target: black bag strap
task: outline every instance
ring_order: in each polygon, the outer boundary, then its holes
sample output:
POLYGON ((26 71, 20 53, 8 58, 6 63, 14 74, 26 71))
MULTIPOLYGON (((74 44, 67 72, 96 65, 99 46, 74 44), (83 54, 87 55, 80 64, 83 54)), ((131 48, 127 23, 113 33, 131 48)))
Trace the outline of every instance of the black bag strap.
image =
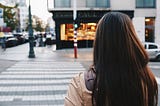
POLYGON ((93 68, 92 66, 89 70, 84 73, 85 82, 86 88, 90 91, 94 90, 93 89, 94 81, 96 77, 95 70, 94 66, 93 68))

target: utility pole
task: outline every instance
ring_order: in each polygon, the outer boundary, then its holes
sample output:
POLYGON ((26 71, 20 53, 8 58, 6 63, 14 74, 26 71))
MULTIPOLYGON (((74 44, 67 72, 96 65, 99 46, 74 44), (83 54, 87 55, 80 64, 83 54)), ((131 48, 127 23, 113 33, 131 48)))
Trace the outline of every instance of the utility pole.
POLYGON ((34 49, 34 40, 33 33, 32 25, 32 21, 31 17, 32 19, 31 12, 30 0, 29 1, 29 56, 27 57, 31 58, 35 58, 34 49))
POLYGON ((74 26, 73 24, 74 28, 74 58, 77 58, 77 28, 78 26, 76 22, 77 14, 77 0, 73 0, 73 14, 74 26))

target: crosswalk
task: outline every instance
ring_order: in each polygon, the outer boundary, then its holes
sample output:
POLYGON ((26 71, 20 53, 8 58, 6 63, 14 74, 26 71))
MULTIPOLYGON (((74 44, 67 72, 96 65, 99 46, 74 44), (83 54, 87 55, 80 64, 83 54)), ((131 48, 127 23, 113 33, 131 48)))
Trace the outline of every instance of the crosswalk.
POLYGON ((85 68, 78 62, 65 62, 45 61, 22 61, 17 63, 11 67, 7 69, 8 70, 1 73, 0 74, 0 106, 64 106, 64 97, 65 97, 69 81, 74 75, 82 71, 85 71, 85 68))

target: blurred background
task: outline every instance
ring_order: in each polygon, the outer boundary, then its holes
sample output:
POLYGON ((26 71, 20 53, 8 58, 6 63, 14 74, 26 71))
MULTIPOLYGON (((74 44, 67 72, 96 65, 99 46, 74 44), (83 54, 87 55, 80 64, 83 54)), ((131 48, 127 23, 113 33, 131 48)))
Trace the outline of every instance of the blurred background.
MULTIPOLYGON (((112 11, 121 12, 127 14, 131 19, 135 28, 138 37, 144 46, 149 56, 150 60, 148 64, 156 78, 159 87, 160 84, 160 22, 160 0, 0 0, 0 106, 64 106, 64 100, 69 82, 74 75, 80 72, 88 70, 93 61, 93 44, 98 21, 106 13, 112 11)), ((159 102, 157 106, 160 106, 159 102)))
MULTIPOLYGON (((74 37, 73 30, 74 32, 74 27, 73 23, 75 23, 77 27, 77 33, 78 47, 83 48, 92 47, 93 42, 96 28, 98 20, 106 13, 110 11, 117 11, 122 12, 128 15, 132 20, 136 30, 138 36, 142 42, 152 42, 160 44, 160 12, 159 14, 160 6, 160 0, 124 0, 121 2, 117 2, 117 0, 80 0, 82 1, 74 0, 30 0, 31 11, 32 17, 32 26, 34 33, 35 38, 40 35, 40 33, 44 36, 49 33, 56 39, 56 43, 57 49, 68 48, 73 48, 73 43, 74 37)), ((17 37, 17 34, 27 38, 28 29, 29 21, 29 11, 28 13, 29 0, 0 0, 0 27, 1 31, 8 34, 8 33, 12 34, 11 33, 17 37)))

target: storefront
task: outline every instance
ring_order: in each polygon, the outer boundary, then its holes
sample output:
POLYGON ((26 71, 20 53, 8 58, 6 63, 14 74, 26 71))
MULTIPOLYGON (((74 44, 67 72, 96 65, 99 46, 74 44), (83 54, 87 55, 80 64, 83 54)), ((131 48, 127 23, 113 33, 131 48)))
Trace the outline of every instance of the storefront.
POLYGON ((155 32, 154 34, 155 30, 155 18, 153 17, 146 17, 145 20, 145 41, 148 42, 155 42, 155 32))
MULTIPOLYGON (((97 27, 97 23, 102 16, 106 13, 110 11, 108 10, 98 10, 100 11, 92 10, 80 10, 82 11, 77 11, 77 20, 76 20, 79 26, 77 30, 77 36, 78 44, 78 48, 83 48, 92 47, 95 35, 96 27, 97 27)), ((74 35, 73 30, 74 32, 73 25, 73 11, 53 11, 52 10, 53 18, 55 22, 56 28, 55 26, 56 36, 56 40, 57 49, 68 48, 73 48, 73 39, 74 35)), ((129 15, 130 18, 133 18, 134 12, 135 11, 131 11, 125 10, 127 11, 120 11, 118 12, 122 12, 128 15, 129 15)))

